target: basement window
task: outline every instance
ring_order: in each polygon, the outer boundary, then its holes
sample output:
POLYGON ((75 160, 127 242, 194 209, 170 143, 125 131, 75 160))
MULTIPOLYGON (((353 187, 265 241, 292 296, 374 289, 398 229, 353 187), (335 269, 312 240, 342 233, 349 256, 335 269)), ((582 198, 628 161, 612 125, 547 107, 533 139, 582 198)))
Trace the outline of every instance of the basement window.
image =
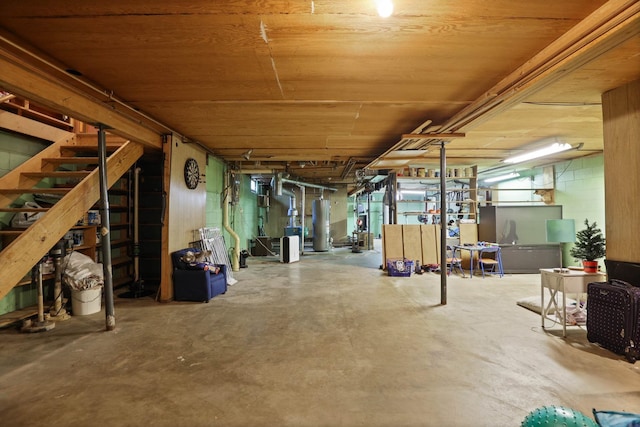
POLYGON ((250 188, 252 193, 257 194, 258 192, 258 183, 256 180, 252 179, 250 181, 250 188))

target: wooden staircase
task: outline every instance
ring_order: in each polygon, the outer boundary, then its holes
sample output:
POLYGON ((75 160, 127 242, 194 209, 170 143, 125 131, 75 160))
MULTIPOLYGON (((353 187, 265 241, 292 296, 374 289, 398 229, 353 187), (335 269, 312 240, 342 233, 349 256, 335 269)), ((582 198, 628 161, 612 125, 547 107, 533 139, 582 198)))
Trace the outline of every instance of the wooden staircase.
MULTIPOLYGON (((16 238, 0 250, 0 299, 4 298, 31 270, 32 268, 100 199, 99 176, 97 152, 98 148, 97 135, 77 135, 68 133, 69 137, 60 139, 4 176, 0 180, 0 212, 44 212, 38 220, 24 230, 0 230, 0 237, 11 236, 16 238), (27 208, 12 206, 19 197, 27 194, 37 194, 61 196, 59 200, 49 208, 27 208), (47 187, 42 181, 46 179, 63 179, 68 180, 64 187, 47 187)), ((109 188, 143 155, 143 145, 107 135, 107 181, 109 188)))

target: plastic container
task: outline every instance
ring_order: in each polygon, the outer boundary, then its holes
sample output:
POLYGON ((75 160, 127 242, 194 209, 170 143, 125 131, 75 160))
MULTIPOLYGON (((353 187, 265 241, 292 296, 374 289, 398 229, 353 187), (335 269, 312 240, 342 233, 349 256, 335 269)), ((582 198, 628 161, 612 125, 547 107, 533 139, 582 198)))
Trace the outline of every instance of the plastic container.
POLYGON ((101 311, 102 287, 96 287, 96 288, 84 290, 71 290, 72 304, 72 311, 73 315, 90 315, 101 311))
POLYGON ((410 277, 414 269, 414 265, 413 261, 405 259, 387 259, 387 270, 389 276, 400 277, 410 277))

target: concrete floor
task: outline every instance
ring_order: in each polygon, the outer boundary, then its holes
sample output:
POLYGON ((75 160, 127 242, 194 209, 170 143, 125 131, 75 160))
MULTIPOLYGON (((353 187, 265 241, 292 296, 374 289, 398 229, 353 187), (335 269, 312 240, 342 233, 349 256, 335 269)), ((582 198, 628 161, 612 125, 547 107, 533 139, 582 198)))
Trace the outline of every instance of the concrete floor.
POLYGON ((299 263, 281 264, 274 258, 248 258, 248 268, 235 273, 238 283, 208 304, 183 302, 158 304, 152 298, 116 300, 117 330, 104 332, 104 312, 58 323, 53 331, 25 335, 14 329, 0 330, 0 426, 517 426, 530 411, 544 405, 562 405, 590 415, 592 409, 640 412, 640 362, 633 365, 618 356, 587 342, 585 330, 573 328, 563 340, 560 327, 541 330, 539 316, 515 304, 519 298, 539 295, 539 275, 508 275, 502 278, 463 278, 451 275, 448 285, 448 305, 440 305, 440 275, 432 273, 404 278, 387 277, 378 267, 382 259, 378 250, 355 254, 344 248, 325 253, 308 253, 299 263))

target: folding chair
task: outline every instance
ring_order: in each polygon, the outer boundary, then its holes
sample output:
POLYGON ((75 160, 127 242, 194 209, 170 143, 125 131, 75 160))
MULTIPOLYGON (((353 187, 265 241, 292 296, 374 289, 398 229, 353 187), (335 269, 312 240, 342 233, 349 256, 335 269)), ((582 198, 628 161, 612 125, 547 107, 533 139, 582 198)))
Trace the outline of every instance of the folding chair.
POLYGON ((460 272, 462 277, 466 277, 463 269, 461 263, 461 259, 457 257, 455 249, 448 245, 447 246, 447 257, 446 259, 447 275, 450 275, 453 269, 457 268, 460 272))
POLYGON ((478 259, 477 263, 482 272, 483 278, 485 277, 485 273, 490 274, 498 275, 502 278, 504 274, 501 256, 501 248, 498 246, 487 246, 479 251, 478 259))

